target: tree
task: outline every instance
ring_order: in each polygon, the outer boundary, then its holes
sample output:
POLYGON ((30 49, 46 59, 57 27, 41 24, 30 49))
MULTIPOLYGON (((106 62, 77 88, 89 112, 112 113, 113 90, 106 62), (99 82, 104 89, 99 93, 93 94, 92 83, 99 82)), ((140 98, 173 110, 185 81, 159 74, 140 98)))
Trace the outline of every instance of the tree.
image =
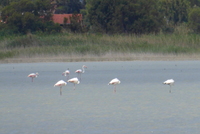
POLYGON ((154 32, 152 33, 157 33, 161 27, 163 23, 163 18, 159 12, 157 4, 158 4, 156 0, 108 0, 110 1, 104 0, 93 0, 91 5, 94 5, 90 8, 88 17, 93 29, 101 32, 110 33, 123 33, 121 32, 130 33, 137 33, 135 34, 149 33, 154 32))
POLYGON ((188 11, 190 7, 190 2, 187 0, 160 0, 160 6, 162 7, 160 7, 168 24, 171 23, 172 25, 176 25, 181 23, 189 21, 188 20, 188 11))
POLYGON ((83 9, 80 10, 81 15, 82 13, 83 19, 83 23, 86 29, 89 29, 90 25, 89 19, 88 15, 89 17, 89 11, 92 6, 92 0, 83 0, 82 4, 83 2, 83 9))
POLYGON ((68 17, 70 18, 64 18, 64 23, 63 28, 72 31, 70 32, 78 33, 85 32, 86 31, 84 27, 82 25, 82 15, 80 14, 72 14, 72 16, 68 17), (71 24, 67 24, 68 19, 69 19, 70 23, 71 24))
POLYGON ((200 0, 188 0, 189 3, 190 1, 190 6, 192 7, 196 7, 196 6, 200 7, 200 0))
POLYGON ((51 21, 51 10, 52 12, 50 1, 48 0, 37 0, 33 1, 27 0, 21 0, 18 2, 14 2, 10 3, 10 5, 4 7, 2 11, 2 18, 5 23, 11 28, 15 30, 15 32, 24 33, 38 31, 42 31, 44 32, 49 30, 44 26, 48 26, 44 23, 51 21))
POLYGON ((8 5, 12 2, 17 2, 21 0, 1 0, 0 3, 0 5, 4 7, 8 5))
POLYGON ((84 6, 83 3, 79 0, 57 0, 57 4, 56 2, 57 7, 55 13, 58 14, 66 13, 67 14, 76 13, 80 13, 80 8, 81 10, 84 6))
POLYGON ((69 27, 72 32, 82 32, 82 24, 81 20, 82 16, 79 15, 81 14, 73 14, 70 18, 71 25, 70 23, 69 27))
POLYGON ((19 2, 13 2, 9 5, 4 8, 3 7, 2 14, 2 20, 8 25, 11 27, 15 27, 15 29, 17 28, 18 30, 16 31, 21 32, 26 32, 23 30, 25 30, 24 28, 25 24, 23 24, 24 17, 27 13, 32 11, 35 10, 35 7, 33 3, 27 0, 22 0, 19 2), (24 6, 19 6, 21 5, 26 5, 24 6))
POLYGON ((46 21, 50 21, 52 16, 53 6, 50 2, 49 0, 37 0, 34 2, 35 6, 35 12, 34 10, 35 15, 39 16, 39 17, 43 16, 43 21, 48 22, 46 21))
POLYGON ((189 13, 189 27, 196 32, 198 32, 199 34, 200 30, 200 8, 198 7, 191 9, 191 11, 189 13))
POLYGON ((109 32, 109 25, 110 25, 113 13, 113 10, 115 5, 113 5, 113 0, 108 1, 106 0, 96 0, 98 1, 93 1, 92 5, 94 6, 92 8, 91 6, 89 13, 89 17, 88 15, 90 23, 94 26, 92 27, 98 31, 103 32, 107 32, 105 33, 109 32))

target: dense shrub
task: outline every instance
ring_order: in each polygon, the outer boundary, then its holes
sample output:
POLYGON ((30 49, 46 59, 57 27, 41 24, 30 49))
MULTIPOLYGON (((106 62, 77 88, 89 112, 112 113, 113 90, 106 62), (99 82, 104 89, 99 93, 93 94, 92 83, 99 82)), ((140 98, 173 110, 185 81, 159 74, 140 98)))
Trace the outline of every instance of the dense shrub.
POLYGON ((189 27, 196 32, 198 32, 199 34, 200 30, 200 8, 198 7, 191 9, 190 13, 189 14, 189 27))

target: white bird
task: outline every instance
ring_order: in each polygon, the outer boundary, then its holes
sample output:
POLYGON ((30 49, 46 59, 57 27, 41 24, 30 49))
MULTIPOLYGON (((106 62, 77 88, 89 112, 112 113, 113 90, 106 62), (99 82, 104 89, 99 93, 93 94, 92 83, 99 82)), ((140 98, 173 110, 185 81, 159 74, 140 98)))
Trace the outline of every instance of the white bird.
POLYGON ((75 89, 75 84, 79 84, 81 82, 77 79, 79 78, 74 77, 76 78, 68 79, 70 80, 66 81, 74 84, 74 91, 75 89))
POLYGON ((172 84, 173 86, 175 81, 173 79, 169 79, 165 81, 164 80, 163 84, 168 85, 170 86, 169 94, 170 92, 171 94, 171 86, 172 84))
POLYGON ((82 69, 79 69, 74 72, 77 73, 81 81, 81 74, 85 72, 85 68, 88 68, 86 67, 88 66, 84 65, 83 64, 82 69))
POLYGON ((121 83, 119 79, 117 78, 115 78, 111 80, 108 84, 109 85, 114 85, 114 92, 116 92, 116 85, 121 83))
POLYGON ((32 73, 27 76, 28 77, 32 78, 32 83, 33 81, 33 79, 37 77, 39 74, 40 73, 32 73))
POLYGON ((60 87, 60 95, 62 95, 62 87, 67 85, 67 83, 63 80, 61 80, 57 82, 54 86, 55 88, 56 86, 60 87))
POLYGON ((69 79, 69 75, 70 73, 69 68, 64 72, 62 74, 63 76, 67 76, 67 79, 69 79))

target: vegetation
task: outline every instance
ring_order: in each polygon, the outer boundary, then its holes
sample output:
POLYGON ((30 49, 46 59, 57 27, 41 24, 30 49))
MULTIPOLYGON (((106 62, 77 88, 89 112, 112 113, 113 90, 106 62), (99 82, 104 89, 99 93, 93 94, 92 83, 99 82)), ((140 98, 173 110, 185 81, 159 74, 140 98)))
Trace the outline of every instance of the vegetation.
POLYGON ((1 21, 0 26, 0 59, 15 57, 31 57, 49 55, 53 56, 64 55, 70 56, 75 55, 84 56, 82 55, 98 56, 102 56, 109 53, 122 53, 126 54, 133 53, 145 53, 168 54, 172 54, 176 55, 181 54, 198 54, 200 50, 199 38, 200 28, 199 11, 200 13, 200 0, 30 0, 1 0, 0 5, 1 21), (62 28, 59 24, 55 24, 52 20, 53 13, 72 13, 73 15, 70 19, 71 24, 66 24, 67 20, 65 19, 62 28), (83 15, 83 20, 81 23, 76 20, 80 20, 79 12, 83 15))
POLYGON ((58 32, 60 32, 61 29, 59 25, 58 24, 54 24, 51 20, 52 12, 51 14, 51 9, 52 5, 50 4, 49 0, 44 0, 42 1, 38 0, 34 2, 33 2, 29 0, 22 0, 18 2, 13 2, 9 5, 4 7, 2 10, 2 14, 1 14, 3 22, 6 22, 1 24, 1 31, 12 30, 13 33, 20 33, 25 34, 28 32, 42 31, 43 32, 51 32, 54 30, 58 32), (23 5, 25 6, 20 6, 23 5))
POLYGON ((56 5, 58 6, 56 10, 55 9, 55 14, 61 14, 66 13, 64 14, 73 13, 80 13, 80 10, 84 8, 84 4, 80 2, 82 1, 79 0, 57 0, 56 5))
POLYGON ((160 29, 164 22, 163 16, 159 12, 158 4, 157 0, 137 0, 133 1, 127 0, 112 0, 106 1, 108 0, 96 0, 91 4, 94 5, 90 8, 88 17, 89 17, 90 22, 93 27, 96 28, 95 31, 101 31, 105 33, 133 33, 137 34, 148 33, 155 33, 159 32, 160 29))
POLYGON ((190 28, 195 32, 198 33, 200 32, 200 8, 194 8, 192 9, 191 10, 191 11, 189 15, 189 23, 188 23, 190 28))
POLYGON ((200 51, 200 35, 196 34, 183 34, 182 28, 176 30, 175 34, 163 34, 161 33, 156 35, 154 34, 143 35, 139 36, 135 35, 122 35, 88 34, 72 34, 68 33, 64 34, 60 34, 44 35, 44 34, 17 36, 13 36, 1 39, 0 46, 0 57, 1 59, 13 57, 19 57, 23 58, 30 57, 43 57, 47 56, 53 57, 60 56, 64 56, 68 57, 73 56, 77 56, 81 59, 82 56, 86 55, 90 55, 90 57, 97 56, 102 56, 111 53, 120 53, 122 54, 139 53, 168 54, 176 55, 185 54, 198 54, 200 51))
POLYGON ((74 18, 71 18, 71 22, 70 26, 66 26, 62 28, 72 31, 80 33, 87 32, 110 34, 140 34, 159 33, 160 31, 165 32, 173 32, 175 28, 183 23, 187 23, 189 28, 190 28, 196 32, 199 32, 198 28, 199 22, 191 16, 198 15, 198 9, 200 5, 200 0, 108 0, 41 0, 10 0, 8 1, 2 0, 0 9, 2 22, 4 23, 0 23, 0 33, 3 34, 18 33, 25 34, 29 32, 33 33, 37 32, 56 33, 62 32, 60 26, 52 22, 52 15, 56 13, 69 13, 74 14, 74 18), (76 14, 80 13, 83 15, 83 23, 77 23, 77 19, 76 14))

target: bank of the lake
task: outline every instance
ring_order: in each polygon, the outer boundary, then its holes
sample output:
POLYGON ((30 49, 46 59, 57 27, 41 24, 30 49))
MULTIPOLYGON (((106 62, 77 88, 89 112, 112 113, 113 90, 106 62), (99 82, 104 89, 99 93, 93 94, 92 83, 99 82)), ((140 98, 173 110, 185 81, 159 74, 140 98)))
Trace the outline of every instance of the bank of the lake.
POLYGON ((3 37, 0 38, 0 63, 8 63, 12 62, 16 63, 21 62, 67 62, 90 61, 123 61, 146 60, 199 60, 200 50, 200 35, 196 34, 190 34, 182 32, 177 32, 173 34, 160 34, 156 35, 152 34, 148 35, 142 35, 138 36, 134 35, 108 35, 86 34, 74 34, 70 33, 50 35, 30 34, 26 35, 3 37))
POLYGON ((104 61, 184 61, 186 60, 191 61, 196 60, 200 60, 200 54, 181 54, 177 55, 169 54, 163 54, 137 53, 132 54, 118 53, 113 54, 109 53, 102 56, 90 55, 64 55, 54 56, 48 55, 44 56, 26 57, 8 58, 1 60, 0 59, 0 63, 28 63, 47 62, 76 62, 101 61, 99 62, 104 61))

